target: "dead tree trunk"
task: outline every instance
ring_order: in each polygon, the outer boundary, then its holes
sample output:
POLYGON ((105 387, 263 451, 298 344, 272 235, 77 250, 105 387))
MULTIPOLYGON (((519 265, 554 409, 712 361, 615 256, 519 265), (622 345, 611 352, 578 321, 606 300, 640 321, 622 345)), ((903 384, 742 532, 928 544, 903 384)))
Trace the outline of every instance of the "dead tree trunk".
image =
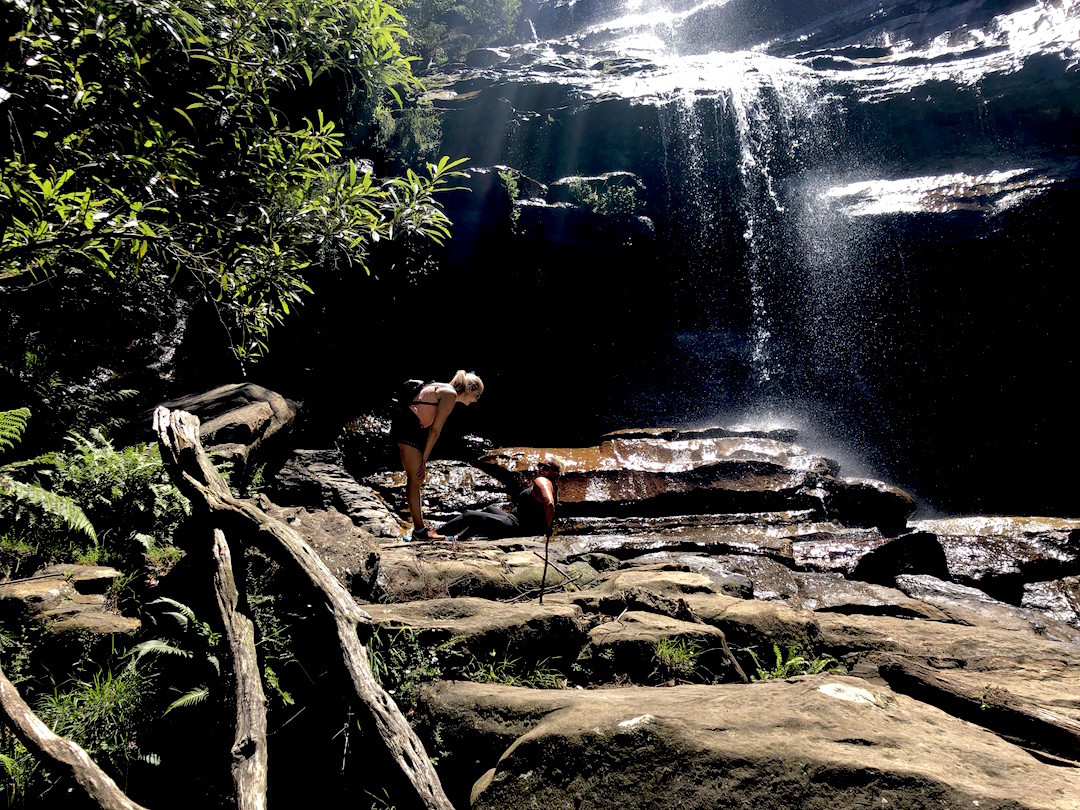
POLYGON ((59 771, 71 776, 103 810, 147 810, 126 796, 115 783, 90 757, 85 750, 75 743, 54 733, 38 718, 19 694, 14 686, 0 669, 0 707, 6 724, 31 753, 41 761, 56 767, 59 771))
POLYGON ((357 635, 357 625, 370 623, 370 617, 359 608, 351 596, 298 534, 285 524, 273 519, 249 502, 234 497, 210 461, 199 440, 197 418, 184 412, 159 407, 154 414, 154 429, 157 434, 163 462, 177 486, 209 520, 210 525, 251 540, 264 552, 282 564, 299 570, 334 617, 344 662, 370 726, 376 731, 392 758, 414 790, 416 799, 423 807, 438 810, 453 810, 423 746, 392 699, 378 684, 371 673, 366 652, 357 635))
POLYGON ((267 781, 266 702, 257 660, 254 626, 251 620, 239 610, 239 592, 236 585, 230 550, 224 534, 220 529, 214 529, 213 553, 217 568, 215 575, 215 591, 232 656, 237 718, 234 743, 232 747, 233 775, 240 810, 265 810, 267 781))

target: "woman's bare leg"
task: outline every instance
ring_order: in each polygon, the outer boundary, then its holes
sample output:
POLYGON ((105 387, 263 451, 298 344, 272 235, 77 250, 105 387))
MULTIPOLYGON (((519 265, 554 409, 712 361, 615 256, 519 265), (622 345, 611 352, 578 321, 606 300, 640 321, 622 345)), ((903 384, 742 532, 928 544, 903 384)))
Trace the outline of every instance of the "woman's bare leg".
POLYGON ((422 512, 422 504, 419 477, 419 473, 422 462, 422 455, 420 450, 409 445, 399 443, 402 465, 407 477, 407 499, 410 513, 414 527, 414 531, 424 528, 422 512))

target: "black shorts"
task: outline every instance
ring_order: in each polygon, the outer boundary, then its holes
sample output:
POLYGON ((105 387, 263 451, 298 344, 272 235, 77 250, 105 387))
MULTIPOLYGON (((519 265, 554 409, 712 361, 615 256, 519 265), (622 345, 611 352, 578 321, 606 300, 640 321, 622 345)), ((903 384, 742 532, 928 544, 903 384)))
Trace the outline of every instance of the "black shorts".
POLYGON ((394 415, 391 426, 390 436, 396 443, 408 445, 423 452, 426 446, 429 429, 421 426, 418 417, 411 409, 406 408, 399 411, 394 415))

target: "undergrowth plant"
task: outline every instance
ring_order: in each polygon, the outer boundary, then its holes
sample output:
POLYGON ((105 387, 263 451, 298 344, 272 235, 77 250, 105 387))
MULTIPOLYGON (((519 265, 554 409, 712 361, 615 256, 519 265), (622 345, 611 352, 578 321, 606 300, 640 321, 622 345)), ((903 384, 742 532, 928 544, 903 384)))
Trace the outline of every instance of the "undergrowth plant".
POLYGON ((132 648, 130 655, 133 663, 138 664, 147 656, 157 657, 166 656, 175 659, 185 659, 191 663, 190 667, 179 667, 190 672, 176 673, 202 681, 182 691, 183 687, 174 690, 181 693, 167 705, 164 711, 166 715, 175 709, 197 705, 205 701, 210 695, 210 684, 219 680, 221 672, 217 650, 222 637, 207 622, 201 621, 190 607, 171 598, 164 597, 153 601, 146 607, 162 609, 157 615, 158 627, 165 633, 161 636, 144 641, 132 648))
POLYGON ((653 659, 656 666, 652 674, 664 680, 700 680, 704 677, 699 660, 707 650, 699 641, 692 639, 663 638, 655 645, 653 659))
POLYGON ((799 644, 790 644, 784 652, 778 644, 773 644, 774 664, 771 670, 763 667, 754 649, 746 649, 755 664, 756 674, 750 678, 755 682, 806 675, 813 675, 827 670, 831 671, 842 666, 836 659, 828 655, 816 656, 810 651, 803 651, 799 644))

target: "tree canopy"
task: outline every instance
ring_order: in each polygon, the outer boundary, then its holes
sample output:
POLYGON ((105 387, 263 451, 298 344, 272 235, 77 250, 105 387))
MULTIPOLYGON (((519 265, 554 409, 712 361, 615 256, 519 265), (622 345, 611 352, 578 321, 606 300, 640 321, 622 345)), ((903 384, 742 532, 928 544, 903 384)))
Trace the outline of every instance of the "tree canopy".
POLYGON ((214 305, 235 354, 243 363, 266 354, 269 333, 311 290, 311 276, 320 266, 368 268, 372 243, 400 236, 419 235, 439 242, 449 235, 449 222, 436 200, 460 161, 442 160, 398 177, 375 179, 370 164, 345 154, 343 132, 318 109, 319 83, 332 80, 335 92, 400 99, 420 88, 401 46, 406 36, 399 13, 382 0, 14 0, 3 7, 5 30, 17 32, 5 45, 0 91, 0 292, 51 279, 91 275, 105 284, 142 275, 162 276, 214 305))

